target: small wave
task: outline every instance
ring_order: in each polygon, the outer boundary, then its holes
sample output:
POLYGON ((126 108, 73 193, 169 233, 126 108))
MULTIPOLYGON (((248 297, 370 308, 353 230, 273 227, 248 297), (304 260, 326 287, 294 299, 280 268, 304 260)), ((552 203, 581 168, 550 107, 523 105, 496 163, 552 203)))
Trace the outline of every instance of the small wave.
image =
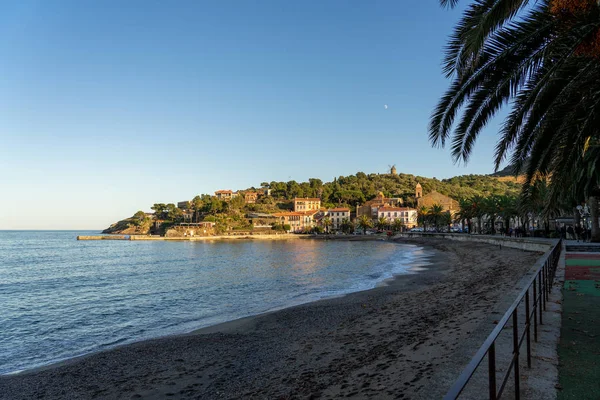
POLYGON ((122 343, 128 340, 129 339, 124 338, 120 338, 111 342, 105 343, 100 344, 99 346, 102 348, 107 347, 114 346, 118 344, 122 343))

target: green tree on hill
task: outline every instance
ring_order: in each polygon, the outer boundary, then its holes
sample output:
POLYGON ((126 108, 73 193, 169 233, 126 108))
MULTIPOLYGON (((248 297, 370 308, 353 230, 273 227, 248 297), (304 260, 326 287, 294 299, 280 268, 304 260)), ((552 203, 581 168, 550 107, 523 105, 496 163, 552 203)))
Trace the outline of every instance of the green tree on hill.
POLYGON ((155 211, 154 212, 155 217, 160 220, 165 219, 166 211, 166 204, 162 203, 156 203, 150 208, 155 211))
POLYGON ((195 222, 199 222, 199 216, 204 207, 204 202, 201 196, 197 195, 192 199, 191 204, 191 208, 194 212, 194 220, 195 222))
POLYGON ((167 218, 166 219, 173 222, 181 222, 183 219, 183 211, 176 206, 175 204, 171 203, 170 203, 166 205, 166 210, 165 208, 167 218))

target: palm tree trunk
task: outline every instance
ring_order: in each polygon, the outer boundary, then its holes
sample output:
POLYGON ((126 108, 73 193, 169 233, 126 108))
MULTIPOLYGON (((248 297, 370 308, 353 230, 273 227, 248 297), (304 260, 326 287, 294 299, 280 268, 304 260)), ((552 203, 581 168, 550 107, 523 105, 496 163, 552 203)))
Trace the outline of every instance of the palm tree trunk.
POLYGON ((598 218, 599 218, 599 198, 595 196, 590 196, 588 201, 590 206, 590 215, 592 220, 591 237, 591 242, 598 243, 600 242, 600 226, 598 218))

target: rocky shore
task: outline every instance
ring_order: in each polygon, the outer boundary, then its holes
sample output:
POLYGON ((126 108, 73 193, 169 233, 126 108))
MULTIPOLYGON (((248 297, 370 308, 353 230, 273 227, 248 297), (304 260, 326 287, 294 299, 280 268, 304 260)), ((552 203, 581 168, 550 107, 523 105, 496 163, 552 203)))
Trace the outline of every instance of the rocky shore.
POLYGON ((406 239, 401 242, 428 246, 436 251, 431 264, 424 272, 399 276, 387 285, 371 290, 299 306, 206 328, 189 334, 144 341, 17 375, 0 377, 0 399, 23 399, 104 398, 108 399, 167 398, 235 399, 240 398, 272 399, 323 398, 432 399, 442 396, 485 337, 494 327, 493 323, 518 291, 516 283, 533 265, 540 254, 476 243, 443 241, 435 239, 406 239))

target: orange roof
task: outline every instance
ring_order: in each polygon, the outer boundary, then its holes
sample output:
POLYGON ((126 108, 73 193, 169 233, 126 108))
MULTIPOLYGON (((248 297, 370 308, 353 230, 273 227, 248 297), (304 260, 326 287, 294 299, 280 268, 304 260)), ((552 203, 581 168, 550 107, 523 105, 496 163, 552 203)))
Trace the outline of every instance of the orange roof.
POLYGON ((319 212, 319 210, 308 210, 310 211, 296 212, 303 215, 313 215, 319 212))
POLYGON ((215 192, 216 194, 219 193, 225 194, 226 193, 234 193, 230 190, 219 190, 215 192))
POLYGON ((343 208, 344 207, 340 208, 336 208, 328 210, 330 212, 347 212, 351 211, 347 208, 343 208))
POLYGON ((379 211, 385 212, 388 211, 404 211, 417 210, 407 207, 379 207, 378 210, 379 211))
POLYGON ((316 201, 320 202, 322 200, 319 198, 294 198, 294 201, 316 201))
POLYGON ((271 215, 278 217, 295 216, 302 216, 305 214, 298 212, 282 212, 278 213, 275 213, 271 215))

